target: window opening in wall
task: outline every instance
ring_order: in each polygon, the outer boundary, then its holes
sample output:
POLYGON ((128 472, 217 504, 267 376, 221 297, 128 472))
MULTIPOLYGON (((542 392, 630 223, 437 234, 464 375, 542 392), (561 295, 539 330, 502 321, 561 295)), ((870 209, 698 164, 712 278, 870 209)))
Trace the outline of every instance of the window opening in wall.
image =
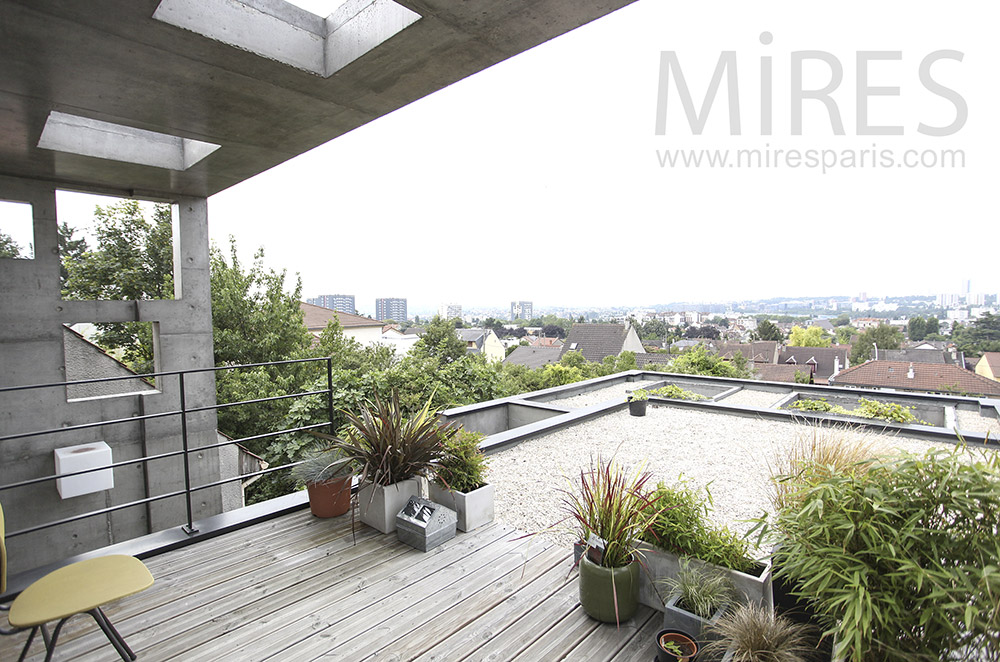
POLYGON ((27 259, 34 259, 34 239, 32 206, 27 203, 0 200, 0 258, 27 259))
MULTIPOLYGON (((67 381, 127 377, 155 372, 154 336, 158 331, 154 322, 120 322, 116 323, 83 323, 63 326, 64 363, 67 381)), ((67 386, 67 401, 76 401, 154 393, 158 392, 153 378, 134 378, 67 386)))
POLYGON ((343 5, 350 0, 287 0, 288 4, 293 5, 316 16, 324 18, 332 14, 343 5))
POLYGON ((73 300, 107 300, 126 301, 174 299, 172 210, 170 205, 113 197, 57 191, 57 216, 59 223, 59 244, 62 298, 73 300))

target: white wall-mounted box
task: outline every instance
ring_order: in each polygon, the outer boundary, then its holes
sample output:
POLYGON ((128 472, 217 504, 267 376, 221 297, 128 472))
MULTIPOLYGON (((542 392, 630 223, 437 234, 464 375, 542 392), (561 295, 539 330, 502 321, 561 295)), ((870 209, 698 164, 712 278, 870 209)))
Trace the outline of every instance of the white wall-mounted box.
MULTIPOLYGON (((112 449, 103 441, 86 444, 55 449, 55 469, 57 475, 77 472, 112 465, 112 449)), ((100 470, 80 475, 56 479, 56 487, 62 499, 103 491, 114 487, 113 469, 100 470)))

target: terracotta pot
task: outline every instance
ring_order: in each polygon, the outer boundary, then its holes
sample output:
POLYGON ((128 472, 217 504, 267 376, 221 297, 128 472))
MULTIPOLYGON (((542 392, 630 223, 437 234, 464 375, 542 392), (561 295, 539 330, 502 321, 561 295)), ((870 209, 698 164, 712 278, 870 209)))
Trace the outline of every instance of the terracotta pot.
POLYGON ((594 564, 585 554, 579 562, 579 589, 581 606, 588 615, 600 621, 610 623, 620 623, 632 618, 638 608, 639 570, 639 563, 634 561, 626 566, 617 568, 607 568, 594 564))
POLYGON ((307 485, 311 512, 315 517, 326 518, 335 517, 347 513, 350 507, 352 476, 346 476, 319 483, 307 485))
POLYGON ((698 644, 689 636, 685 633, 677 630, 666 629, 659 632, 656 639, 656 662, 689 662, 695 658, 698 652, 698 644), (668 651, 663 645, 669 641, 677 645, 681 651, 680 655, 668 651))

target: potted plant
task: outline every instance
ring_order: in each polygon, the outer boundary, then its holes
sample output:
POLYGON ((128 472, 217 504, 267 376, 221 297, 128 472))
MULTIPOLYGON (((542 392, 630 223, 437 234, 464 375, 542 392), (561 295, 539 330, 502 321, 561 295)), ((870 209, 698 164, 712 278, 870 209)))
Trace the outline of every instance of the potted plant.
POLYGON ((655 662, 690 662, 698 653, 699 647, 696 641, 686 633, 678 630, 664 629, 659 632, 656 637, 657 652, 655 662))
POLYGON ((485 435, 461 429, 443 442, 443 452, 434 468, 435 478, 429 485, 430 500, 454 509, 458 517, 457 528, 462 531, 470 531, 493 520, 494 514, 494 486, 485 481, 487 466, 486 459, 480 447, 480 442, 485 435))
POLYGON ((734 586, 730 578, 721 571, 710 566, 695 566, 687 559, 683 559, 677 576, 661 579, 668 589, 670 596, 664 606, 663 628, 680 630, 688 634, 697 641, 703 643, 709 638, 715 638, 709 628, 710 624, 717 622, 734 601, 734 586))
POLYGON ((643 389, 636 389, 627 396, 627 400, 629 407, 629 411, 632 416, 645 416, 648 404, 649 394, 647 390, 643 389))
POLYGON ((350 458, 344 456, 342 452, 335 449, 326 449, 312 454, 304 461, 293 468, 292 473, 297 480, 305 485, 309 496, 310 510, 315 517, 328 518, 345 514, 350 509, 353 472, 353 464, 350 458))
POLYGON ((361 521, 384 533, 390 533, 396 530, 396 516, 411 496, 418 496, 419 488, 417 478, 426 474, 441 455, 443 443, 456 433, 457 427, 453 424, 439 425, 437 413, 430 410, 430 398, 420 411, 409 417, 404 415, 397 393, 394 389, 389 399, 382 399, 377 395, 356 414, 345 412, 349 424, 344 439, 336 443, 335 447, 353 460, 358 468, 360 488, 358 494, 359 514, 361 521))
POLYGON ((580 603, 587 614, 600 621, 620 623, 632 617, 638 608, 639 562, 637 544, 656 512, 651 506, 646 486, 652 474, 640 467, 630 472, 612 460, 604 462, 599 458, 587 469, 580 470, 579 489, 565 490, 563 502, 570 519, 575 521, 581 531, 589 532, 586 550, 579 562, 579 583, 580 603))
POLYGON ((755 603, 741 604, 728 611, 710 627, 716 638, 704 646, 703 653, 711 659, 721 658, 723 662, 807 662, 813 659, 816 653, 809 636, 811 628, 774 614, 773 610, 755 603))

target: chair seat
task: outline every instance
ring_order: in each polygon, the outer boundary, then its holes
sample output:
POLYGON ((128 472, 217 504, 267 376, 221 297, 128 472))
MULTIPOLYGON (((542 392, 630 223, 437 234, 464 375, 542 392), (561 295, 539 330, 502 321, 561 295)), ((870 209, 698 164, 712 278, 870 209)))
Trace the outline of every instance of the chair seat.
POLYGON ((142 591, 153 584, 153 577, 143 563, 134 557, 125 555, 109 555, 81 561, 55 570, 32 584, 19 595, 10 607, 8 618, 11 625, 18 628, 27 628, 68 617, 74 614, 87 612, 111 601, 142 591))

